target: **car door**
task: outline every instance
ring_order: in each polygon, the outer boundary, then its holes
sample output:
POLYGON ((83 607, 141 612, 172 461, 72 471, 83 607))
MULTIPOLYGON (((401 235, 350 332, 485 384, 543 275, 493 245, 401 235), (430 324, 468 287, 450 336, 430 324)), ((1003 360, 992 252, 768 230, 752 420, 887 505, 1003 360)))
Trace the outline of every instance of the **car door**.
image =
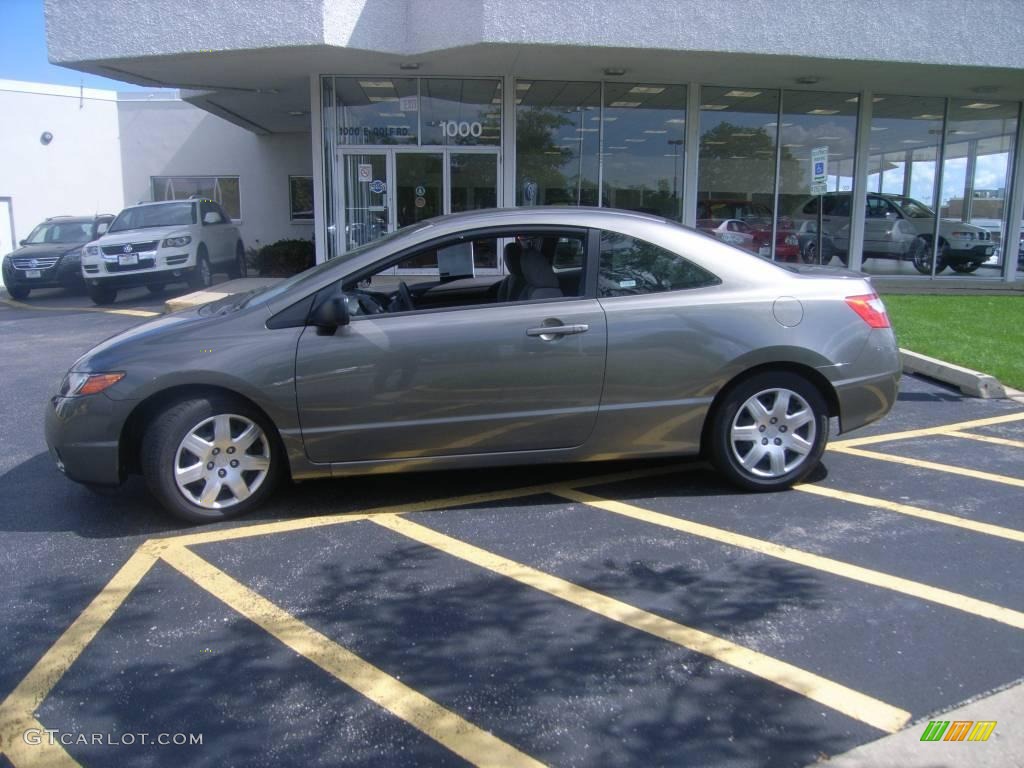
POLYGON ((606 351, 605 315, 593 294, 582 288, 580 296, 357 316, 333 335, 322 335, 308 326, 299 339, 296 362, 296 389, 302 432, 308 457, 315 462, 353 462, 471 454, 566 449, 584 444, 594 427, 602 388, 606 351))
POLYGON ((226 263, 228 256, 226 249, 226 238, 228 234, 229 223, 214 203, 204 200, 200 205, 200 219, 202 223, 203 240, 206 244, 211 261, 214 266, 219 267, 226 263))

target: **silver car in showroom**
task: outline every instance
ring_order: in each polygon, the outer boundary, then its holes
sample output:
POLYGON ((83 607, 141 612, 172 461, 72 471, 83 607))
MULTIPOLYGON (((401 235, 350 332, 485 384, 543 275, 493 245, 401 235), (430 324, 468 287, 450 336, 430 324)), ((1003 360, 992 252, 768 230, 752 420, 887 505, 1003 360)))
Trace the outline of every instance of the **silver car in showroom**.
POLYGON ((820 462, 833 416, 844 433, 883 417, 894 404, 900 372, 898 349, 883 305, 863 274, 828 267, 778 266, 671 221, 625 211, 579 208, 523 208, 473 212, 421 221, 259 292, 239 295, 142 323, 100 344, 75 362, 46 407, 46 438, 56 464, 69 478, 90 485, 115 485, 140 472, 154 495, 173 515, 192 521, 214 521, 247 511, 265 500, 279 480, 400 471, 704 454, 731 483, 753 491, 781 490, 805 478, 820 462), (502 252, 508 274, 479 275, 478 263, 493 263, 502 252))

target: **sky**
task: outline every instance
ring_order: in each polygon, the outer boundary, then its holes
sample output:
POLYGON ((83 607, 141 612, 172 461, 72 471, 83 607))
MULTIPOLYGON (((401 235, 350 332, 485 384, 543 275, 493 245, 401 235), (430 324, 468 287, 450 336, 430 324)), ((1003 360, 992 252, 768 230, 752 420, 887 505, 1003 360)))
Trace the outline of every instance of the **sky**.
POLYGON ((76 71, 49 63, 47 56, 43 0, 0 0, 0 79, 19 80, 44 83, 76 86, 83 85, 88 88, 128 91, 147 90, 151 89, 76 71))

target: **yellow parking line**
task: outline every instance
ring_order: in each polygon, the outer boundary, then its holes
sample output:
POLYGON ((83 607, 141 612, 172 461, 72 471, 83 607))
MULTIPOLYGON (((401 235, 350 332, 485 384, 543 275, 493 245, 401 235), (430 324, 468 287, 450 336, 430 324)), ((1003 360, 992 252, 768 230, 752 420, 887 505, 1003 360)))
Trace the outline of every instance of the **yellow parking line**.
POLYGON ((978 427, 1007 423, 1024 420, 1024 411, 1017 411, 1009 414, 919 429, 833 441, 829 444, 829 448, 834 449, 851 447, 918 437, 935 435, 978 427))
POLYGON ((656 512, 622 502, 604 499, 567 488, 555 492, 564 498, 627 517, 769 556, 917 598, 1006 624, 1024 630, 1024 613, 965 595, 827 557, 677 517, 656 512))
POLYGON ((11 299, 0 299, 0 303, 3 303, 15 308, 39 311, 89 312, 144 317, 153 317, 161 315, 163 313, 153 311, 134 309, 108 309, 96 307, 59 307, 32 305, 21 302, 11 299))
MULTIPOLYGON (((488 503, 547 493, 553 489, 566 486, 565 480, 489 492, 484 492, 395 505, 390 505, 347 513, 337 513, 297 519, 257 524, 192 534, 185 534, 152 540, 163 542, 171 542, 186 546, 272 534, 288 532, 365 520, 373 516, 385 514, 403 514, 488 503)), ((582 477, 568 483, 575 487, 611 483, 686 471, 690 466, 671 465, 646 469, 582 477)))
POLYGON ((22 739, 22 731, 18 730, 27 717, 31 717, 55 685, 156 562, 157 556, 145 544, 136 551, 85 609, 36 663, 25 677, 0 705, 0 738, 5 750, 16 739, 22 739))
POLYGON ((539 762, 404 684, 302 622, 273 603, 240 583, 184 547, 176 546, 163 551, 163 559, 191 580, 238 613, 263 629, 282 643, 367 698, 408 723, 474 765, 483 766, 542 766, 539 762))
POLYGON ((1024 478, 1019 478, 962 467, 913 458, 854 448, 845 447, 829 447, 835 452, 936 471, 1019 487, 1024 487, 1024 478))
POLYGON ((909 719, 910 713, 803 669, 708 633, 672 621, 634 606, 446 535, 397 515, 373 517, 372 522, 428 546, 627 626, 712 658, 785 688, 860 721, 887 732, 897 732, 909 719))
POLYGON ((975 532, 1024 543, 1024 531, 986 523, 888 500, 830 488, 814 484, 803 484, 794 486, 795 490, 837 500, 874 508, 881 509, 975 532))
POLYGON ((1024 441, 1015 440, 981 434, 966 432, 957 430, 943 433, 946 436, 962 438, 1004 446, 1019 448, 1024 448, 1024 441))
POLYGON ((17 732, 13 741, 2 743, 2 750, 15 768, 80 768, 80 764, 72 758, 56 740, 52 743, 43 725, 30 715, 17 724, 17 732))

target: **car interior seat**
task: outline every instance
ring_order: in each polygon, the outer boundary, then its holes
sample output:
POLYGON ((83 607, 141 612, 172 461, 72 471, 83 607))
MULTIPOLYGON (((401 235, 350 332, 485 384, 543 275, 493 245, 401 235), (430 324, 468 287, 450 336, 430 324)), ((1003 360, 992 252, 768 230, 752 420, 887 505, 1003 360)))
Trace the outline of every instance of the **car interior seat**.
POLYGON ((531 248, 522 252, 521 267, 525 285, 517 298, 523 300, 553 298, 559 298, 564 296, 558 279, 548 259, 541 251, 531 248))
POLYGON ((504 261, 509 273, 498 285, 496 301, 501 302, 515 301, 525 286, 521 265, 521 259, 523 251, 522 246, 516 242, 511 242, 504 247, 504 261))

